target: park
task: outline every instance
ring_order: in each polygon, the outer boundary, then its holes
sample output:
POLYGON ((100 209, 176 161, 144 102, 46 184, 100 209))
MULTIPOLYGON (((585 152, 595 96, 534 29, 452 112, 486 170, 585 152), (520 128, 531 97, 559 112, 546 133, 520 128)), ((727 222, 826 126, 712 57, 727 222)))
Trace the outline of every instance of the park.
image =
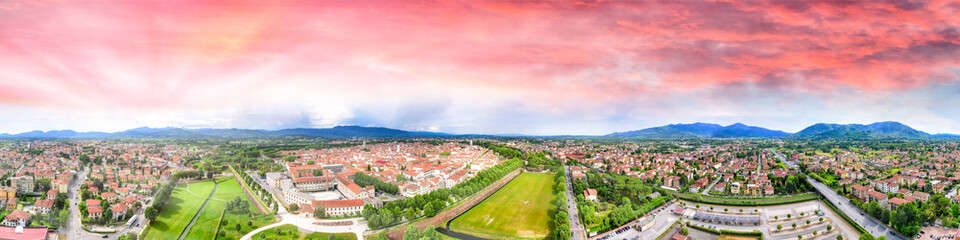
POLYGON ((485 238, 517 238, 540 239, 550 236, 551 226, 550 202, 554 197, 553 191, 555 183, 553 174, 531 173, 527 172, 522 174, 491 196, 462 215, 451 221, 450 225, 451 230, 485 238))

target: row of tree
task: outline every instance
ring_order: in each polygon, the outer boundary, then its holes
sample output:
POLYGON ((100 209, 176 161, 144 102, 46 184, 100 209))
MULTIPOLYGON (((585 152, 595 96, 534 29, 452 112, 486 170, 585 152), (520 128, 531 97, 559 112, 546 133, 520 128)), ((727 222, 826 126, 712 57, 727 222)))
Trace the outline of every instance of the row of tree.
POLYGON ((950 200, 942 195, 938 194, 933 196, 928 202, 916 201, 900 205, 896 209, 890 210, 882 207, 875 201, 866 203, 853 199, 853 203, 872 216, 884 223, 889 225, 901 233, 908 236, 912 236, 916 234, 924 223, 931 223, 938 219, 942 220, 944 226, 951 227, 956 227, 960 224, 957 223, 956 219, 960 218, 960 205, 950 202, 950 200))
POLYGON ((555 198, 550 202, 554 213, 553 217, 554 229, 552 233, 554 240, 568 240, 572 234, 569 225, 568 199, 566 195, 567 188, 566 187, 566 177, 562 171, 555 176, 555 198))
POLYGON ((355 174, 353 179, 359 186, 364 187, 372 185, 378 191, 384 192, 396 195, 399 191, 399 186, 385 182, 379 179, 365 174, 361 172, 355 174))

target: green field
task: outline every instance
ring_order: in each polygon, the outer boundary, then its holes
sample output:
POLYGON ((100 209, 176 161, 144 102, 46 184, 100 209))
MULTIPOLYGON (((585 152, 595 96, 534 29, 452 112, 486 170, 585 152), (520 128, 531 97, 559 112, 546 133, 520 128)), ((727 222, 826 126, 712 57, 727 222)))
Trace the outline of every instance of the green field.
MULTIPOLYGON (((187 239, 213 239, 218 231, 218 225, 222 225, 219 229, 224 235, 216 239, 237 239, 248 232, 260 227, 274 222, 274 217, 259 213, 252 202, 247 212, 239 213, 224 212, 227 202, 239 196, 244 201, 251 202, 243 191, 239 182, 233 177, 224 177, 216 180, 218 183, 217 189, 212 198, 207 204, 186 236, 187 239), (241 224, 240 230, 238 232, 236 225, 241 224), (223 212, 223 219, 220 218, 223 212)), ((191 190, 195 189, 191 185, 191 190)))
MULTIPOLYGON (((259 213, 255 205, 246 195, 242 189, 241 185, 232 177, 221 182, 216 193, 214 195, 214 199, 223 200, 224 202, 217 201, 221 210, 225 207, 225 202, 233 199, 238 196, 244 201, 250 202, 248 212, 244 213, 238 213, 226 212, 223 217, 221 224, 220 232, 223 232, 222 237, 217 237, 218 240, 227 240, 238 239, 247 233, 257 228, 274 223, 276 219, 271 215, 259 213), (236 227, 238 223, 241 227, 239 232, 236 227)), ((216 231, 216 224, 208 225, 216 231)), ((197 224, 200 224, 199 218, 197 224)), ((200 239, 208 239, 206 238, 197 238, 200 239)), ((197 227, 196 225, 191 230, 197 227)), ((213 199, 211 203, 215 202, 213 199)))
POLYGON ((213 189, 214 185, 213 181, 204 181, 188 184, 182 184, 175 188, 160 214, 149 226, 143 239, 177 239, 192 219, 197 214, 205 199, 213 189), (193 194, 199 195, 204 197, 198 197, 193 194), (186 190, 189 185, 190 191, 186 190))
MULTIPOLYGON (((225 177, 216 180, 218 183, 217 189, 212 198, 207 204, 186 236, 189 239, 213 239, 217 231, 217 227, 221 220, 221 214, 225 208, 228 200, 238 196, 246 198, 241 189, 238 182, 232 177, 225 177)), ((223 227, 231 227, 235 228, 235 224, 223 227)))
POLYGON ((554 197, 553 190, 555 183, 553 174, 523 173, 487 199, 452 221, 450 225, 452 230, 486 238, 527 238, 540 239, 548 237, 551 231, 550 202, 554 197))

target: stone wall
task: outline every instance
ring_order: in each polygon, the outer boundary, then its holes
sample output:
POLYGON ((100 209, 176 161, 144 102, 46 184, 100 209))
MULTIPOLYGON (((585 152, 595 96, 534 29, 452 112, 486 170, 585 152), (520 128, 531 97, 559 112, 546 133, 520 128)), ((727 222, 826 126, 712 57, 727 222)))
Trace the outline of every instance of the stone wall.
MULTIPOLYGON (((522 171, 518 169, 506 175, 496 182, 492 184, 463 203, 453 208, 440 213, 438 215, 414 224, 415 227, 422 231, 428 226, 445 227, 446 223, 462 214, 481 202, 504 186, 519 175, 522 171)), ((388 239, 401 240, 406 228, 396 229, 387 233, 388 239)))

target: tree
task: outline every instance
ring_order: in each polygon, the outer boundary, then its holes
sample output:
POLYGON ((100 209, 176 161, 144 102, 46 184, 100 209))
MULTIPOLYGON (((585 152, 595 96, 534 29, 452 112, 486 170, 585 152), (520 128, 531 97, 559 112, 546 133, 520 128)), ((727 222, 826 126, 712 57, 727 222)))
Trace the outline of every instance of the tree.
POLYGON ((235 228, 238 232, 241 231, 241 226, 238 222, 235 226, 235 228))
POLYGON ((777 220, 780 218, 777 216, 774 217, 776 221, 777 220))
POLYGON ((144 215, 147 219, 151 220, 155 220, 158 215, 158 211, 152 206, 148 206, 145 210, 144 215))
POLYGON ((794 222, 792 225, 793 228, 796 228, 797 226, 796 222, 795 224, 794 222))
POLYGON ((689 230, 686 226, 682 228, 681 227, 680 233, 683 235, 689 235, 689 230))
POLYGON ((798 240, 801 240, 802 238, 802 236, 801 235, 797 235, 798 240))
POLYGON ((330 234, 328 238, 328 240, 335 240, 336 238, 334 234, 330 234))
POLYGON ((808 225, 812 222, 809 220, 810 219, 806 220, 806 224, 808 225))
POLYGON ((826 229, 827 231, 831 231, 832 230, 832 226, 831 225, 827 225, 826 229))
POLYGON ((297 212, 299 209, 299 205, 295 203, 291 203, 289 206, 289 210, 292 212, 297 212))
POLYGON ((843 240, 843 239, 842 235, 837 235, 836 240, 843 240))
POLYGON ((864 235, 863 233, 859 239, 860 240, 875 240, 874 236, 870 235, 872 234, 866 233, 864 235))
POLYGON ((421 239, 425 238, 430 239, 439 239, 438 233, 433 226, 427 226, 424 230, 424 231, 420 233, 420 235, 421 239))
POLYGON ((413 226, 409 226, 404 232, 404 234, 402 238, 404 240, 416 240, 420 239, 420 234, 418 230, 418 229, 413 226))
POLYGON ((779 231, 782 230, 783 227, 782 224, 778 224, 777 226, 777 230, 779 231))
POLYGON ((319 206, 314 209, 314 214, 315 218, 321 218, 326 217, 326 211, 325 207, 321 206, 319 206))

